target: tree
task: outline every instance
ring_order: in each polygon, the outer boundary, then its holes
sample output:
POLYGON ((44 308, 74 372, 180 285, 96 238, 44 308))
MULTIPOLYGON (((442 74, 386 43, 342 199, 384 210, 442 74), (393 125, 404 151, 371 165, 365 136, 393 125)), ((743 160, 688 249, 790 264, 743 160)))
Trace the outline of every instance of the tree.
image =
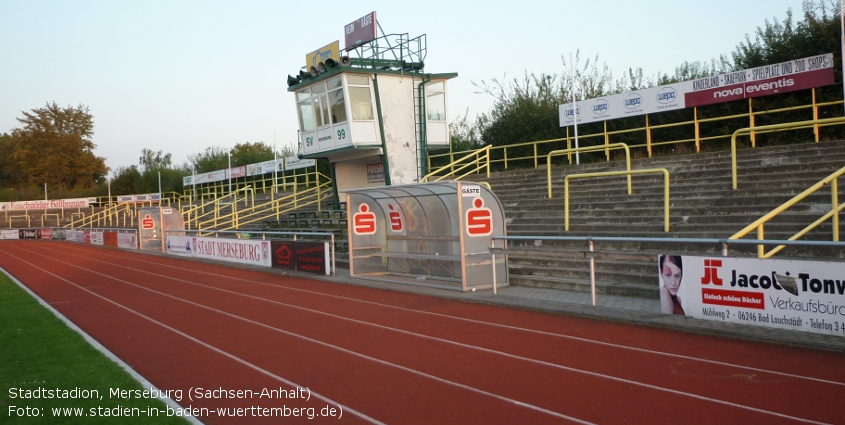
POLYGON ((52 187, 60 189, 85 189, 95 187, 108 171, 103 158, 95 156, 93 152, 96 146, 92 141, 94 122, 88 108, 84 106, 61 108, 54 103, 30 112, 23 112, 24 118, 17 119, 24 127, 12 129, 13 148, 12 153, 13 169, 19 173, 18 184, 40 185, 46 183, 52 187))
POLYGON ((188 160, 195 169, 196 173, 205 173, 228 168, 228 150, 218 146, 214 146, 205 148, 205 151, 197 154, 188 154, 188 160))
POLYGON ((127 195, 142 194, 152 192, 152 189, 142 177, 141 173, 135 165, 127 167, 119 167, 115 173, 115 177, 111 181, 111 190, 113 195, 127 195))
POLYGON ((14 145, 14 138, 9 134, 5 133, 0 136, 0 187, 17 187, 19 179, 19 174, 16 163, 13 159, 14 145))
POLYGON ((232 165, 233 167, 253 164, 274 159, 274 155, 273 148, 262 142, 250 143, 249 141, 244 143, 238 143, 231 149, 232 161, 232 165))
POLYGON ((139 163, 144 170, 160 170, 168 168, 172 165, 171 156, 170 152, 164 155, 162 151, 154 152, 150 149, 144 148, 139 159, 139 163))

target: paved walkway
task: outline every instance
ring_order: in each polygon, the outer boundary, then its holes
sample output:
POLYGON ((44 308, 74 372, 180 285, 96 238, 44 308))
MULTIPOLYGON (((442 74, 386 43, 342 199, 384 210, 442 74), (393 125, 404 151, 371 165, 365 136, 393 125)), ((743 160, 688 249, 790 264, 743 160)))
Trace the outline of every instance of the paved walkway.
POLYGON ((524 308, 552 313, 624 322, 722 337, 796 346, 845 353, 845 337, 738 324, 696 319, 684 316, 668 315, 660 313, 659 300, 610 295, 598 294, 596 306, 592 306, 591 295, 587 293, 550 289, 514 286, 500 288, 496 296, 489 290, 465 293, 456 291, 415 285, 391 283, 349 276, 349 270, 338 268, 336 276, 318 276, 306 273, 286 272, 298 277, 319 279, 341 283, 414 293, 465 301, 524 308))

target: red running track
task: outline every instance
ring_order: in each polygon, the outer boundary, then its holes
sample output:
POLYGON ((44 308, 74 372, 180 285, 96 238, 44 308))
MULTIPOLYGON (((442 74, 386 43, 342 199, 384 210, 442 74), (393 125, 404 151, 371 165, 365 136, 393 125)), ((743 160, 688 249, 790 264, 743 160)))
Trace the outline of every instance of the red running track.
POLYGON ((63 242, 5 241, 0 246, 0 266, 163 391, 182 391, 181 406, 209 410, 197 418, 206 423, 315 422, 410 424, 458 423, 709 424, 845 423, 845 355, 723 339, 380 290, 63 242), (280 418, 251 416, 268 412, 254 409, 240 412, 250 416, 230 417, 215 408, 283 408, 314 408, 314 421, 305 416, 280 418), (264 388, 306 393, 310 398, 258 398, 264 388), (218 398, 239 391, 254 390, 254 398, 218 398), (319 416, 325 406, 336 409, 336 416, 319 416))

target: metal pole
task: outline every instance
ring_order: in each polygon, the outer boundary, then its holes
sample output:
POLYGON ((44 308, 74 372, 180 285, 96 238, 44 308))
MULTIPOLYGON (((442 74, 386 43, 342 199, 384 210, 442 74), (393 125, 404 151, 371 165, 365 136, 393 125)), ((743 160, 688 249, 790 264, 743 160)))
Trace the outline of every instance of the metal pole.
POLYGON ((492 274, 493 294, 497 296, 497 285, 496 264, 495 243, 495 239, 491 239, 492 250, 491 251, 492 270, 492 274))
POLYGON ((229 192, 231 195, 232 191, 231 172, 231 152, 228 152, 228 167, 227 172, 229 184, 229 192))
POLYGON ((161 174, 159 170, 158 172, 158 176, 159 198, 159 202, 163 201, 162 200, 162 195, 161 178, 161 174))
POLYGON ((275 131, 274 133, 274 143, 273 147, 274 155, 274 170, 273 177, 274 175, 273 184, 273 192, 271 193, 277 193, 277 180, 278 162, 276 148, 276 140, 275 131))
POLYGON ((595 268, 594 240, 589 240, 590 260, 590 272, 591 286, 592 306, 596 307, 596 291, 595 268))
POLYGON ((45 197, 45 201, 48 200, 47 187, 47 183, 44 183, 44 189, 45 197))
MULTIPOLYGON (((845 75, 845 19, 842 18, 845 17, 845 1, 840 0, 840 39, 842 58, 842 67, 843 75, 845 75)), ((845 78, 843 78, 843 96, 845 96, 845 78)))
POLYGON ((195 165, 192 170, 192 179, 191 177, 192 185, 192 191, 193 197, 192 201, 196 201, 197 196, 196 195, 196 170, 195 165))
POLYGON ((108 204, 106 205, 110 206, 111 204, 111 194, 110 183, 110 179, 108 178, 107 177, 108 195, 108 204))
MULTIPOLYGON (((575 84, 574 63, 572 58, 572 54, 570 51, 571 78, 572 103, 573 105, 574 127, 575 148, 579 148, 578 133, 578 129, 577 125, 578 113, 576 101, 575 84)), ((580 154, 576 150, 576 165, 580 165, 580 154)))

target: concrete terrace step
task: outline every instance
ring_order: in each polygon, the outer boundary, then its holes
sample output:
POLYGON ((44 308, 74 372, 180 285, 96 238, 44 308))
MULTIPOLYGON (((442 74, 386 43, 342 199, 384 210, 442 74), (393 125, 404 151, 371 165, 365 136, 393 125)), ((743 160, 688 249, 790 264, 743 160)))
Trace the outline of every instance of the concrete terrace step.
MULTIPOLYGON (((509 284, 514 285, 575 291, 584 292, 590 292, 591 288, 590 279, 569 278, 563 279, 552 277, 529 275, 524 275, 516 273, 509 273, 509 284)), ((650 285, 642 285, 626 283, 600 281, 596 280, 596 292, 602 294, 619 295, 650 299, 655 299, 659 298, 659 289, 657 283, 650 285)), ((655 283, 657 278, 655 273, 655 283)))

